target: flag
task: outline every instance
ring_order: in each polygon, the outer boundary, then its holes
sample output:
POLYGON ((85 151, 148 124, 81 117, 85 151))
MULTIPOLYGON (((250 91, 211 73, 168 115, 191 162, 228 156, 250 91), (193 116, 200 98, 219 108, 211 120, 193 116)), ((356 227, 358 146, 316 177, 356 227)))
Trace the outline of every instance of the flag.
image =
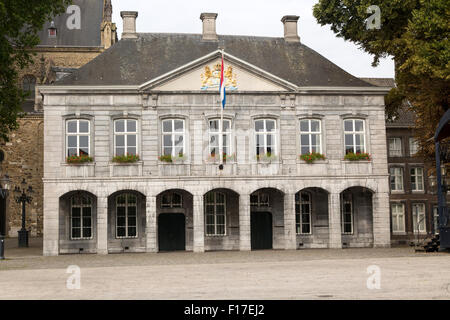
POLYGON ((222 54, 222 63, 221 70, 220 87, 220 97, 222 105, 222 109, 224 109, 225 108, 226 100, 225 84, 224 77, 224 65, 223 52, 222 54))

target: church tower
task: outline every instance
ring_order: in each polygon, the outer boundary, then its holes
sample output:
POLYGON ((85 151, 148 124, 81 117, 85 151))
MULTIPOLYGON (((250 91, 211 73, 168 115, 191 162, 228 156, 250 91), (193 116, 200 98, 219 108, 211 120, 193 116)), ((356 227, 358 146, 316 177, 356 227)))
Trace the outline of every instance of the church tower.
POLYGON ((104 49, 108 49, 118 41, 117 34, 117 29, 116 24, 112 22, 112 5, 111 0, 104 0, 103 11, 103 20, 101 26, 101 43, 104 49))

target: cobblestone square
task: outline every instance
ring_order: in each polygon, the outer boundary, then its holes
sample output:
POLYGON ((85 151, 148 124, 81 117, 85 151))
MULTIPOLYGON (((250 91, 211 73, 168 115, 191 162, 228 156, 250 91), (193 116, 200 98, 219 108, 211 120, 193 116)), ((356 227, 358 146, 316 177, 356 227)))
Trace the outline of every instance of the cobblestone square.
POLYGON ((411 247, 384 249, 349 249, 277 250, 242 252, 237 251, 196 253, 189 252, 171 253, 88 255, 65 255, 54 257, 41 257, 41 240, 33 239, 29 249, 15 249, 17 239, 8 239, 6 252, 7 260, 0 262, 0 299, 195 299, 387 299, 450 299, 450 255, 446 253, 415 253, 411 247), (80 266, 80 289, 68 289, 66 283, 71 274, 67 273, 67 268, 72 265, 80 266), (369 266, 378 266, 380 271, 380 289, 367 289, 367 279, 371 276, 367 271, 369 266))

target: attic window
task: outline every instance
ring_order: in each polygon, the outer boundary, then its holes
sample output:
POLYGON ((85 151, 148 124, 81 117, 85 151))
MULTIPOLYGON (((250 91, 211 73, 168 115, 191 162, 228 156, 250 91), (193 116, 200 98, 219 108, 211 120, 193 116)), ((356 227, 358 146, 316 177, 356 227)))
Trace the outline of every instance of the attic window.
POLYGON ((57 34, 57 27, 56 29, 55 25, 53 20, 51 23, 51 25, 48 29, 48 34, 49 38, 56 38, 57 34))

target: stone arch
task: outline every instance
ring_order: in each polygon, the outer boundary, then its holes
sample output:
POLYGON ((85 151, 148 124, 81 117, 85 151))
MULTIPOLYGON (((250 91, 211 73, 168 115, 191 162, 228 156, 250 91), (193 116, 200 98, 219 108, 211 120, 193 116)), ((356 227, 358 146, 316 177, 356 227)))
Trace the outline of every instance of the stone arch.
POLYGON ((125 188, 117 191, 110 194, 107 199, 108 232, 108 251, 113 253, 116 252, 146 252, 146 209, 146 195, 138 190, 125 188))
POLYGON ((374 235, 373 228, 374 224, 373 213, 373 199, 376 193, 372 190, 363 186, 354 185, 342 190, 340 194, 341 212, 341 221, 342 241, 343 247, 372 247, 374 243, 374 235))
POLYGON ((89 191, 80 189, 65 192, 59 198, 59 241, 60 253, 96 253, 97 226, 97 196, 89 191))

